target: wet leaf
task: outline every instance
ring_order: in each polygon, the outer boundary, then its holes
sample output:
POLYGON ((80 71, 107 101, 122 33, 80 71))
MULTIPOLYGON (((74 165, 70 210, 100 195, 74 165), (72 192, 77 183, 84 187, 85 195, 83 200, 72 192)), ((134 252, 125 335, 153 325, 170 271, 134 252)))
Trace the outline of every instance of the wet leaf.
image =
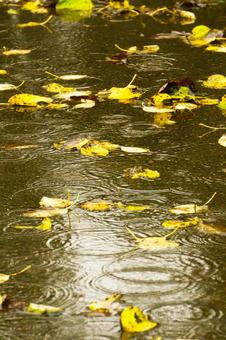
POLYGON ((30 11, 32 13, 43 14, 48 13, 48 10, 45 8, 40 6, 40 2, 39 0, 37 1, 29 1, 24 4, 21 8, 23 10, 30 11))
POLYGON ((169 248, 174 248, 179 246, 179 243, 176 242, 171 240, 168 240, 164 237, 146 237, 139 240, 137 240, 137 243, 138 247, 143 249, 146 250, 150 249, 151 250, 159 250, 169 248))
POLYGON ((67 92, 60 93, 54 96, 54 98, 62 100, 72 100, 74 96, 75 97, 77 98, 82 97, 89 97, 92 93, 92 92, 88 90, 84 91, 79 91, 75 90, 77 91, 67 92))
POLYGON ((130 147, 120 146, 121 150, 127 153, 149 153, 150 151, 150 150, 146 148, 134 147, 130 147))
POLYGON ((91 108, 95 106, 95 102, 94 100, 86 99, 81 99, 81 103, 75 105, 74 108, 87 108, 85 109, 91 108))
POLYGON ((14 90, 18 88, 18 86, 12 85, 14 84, 4 83, 0 83, 0 91, 14 90))
POLYGON ((201 47, 210 43, 223 36, 223 32, 219 30, 215 29, 212 29, 212 30, 207 26, 203 25, 199 25, 193 28, 192 33, 188 38, 188 42, 193 46, 197 47, 201 47))
MULTIPOLYGON (((167 105, 171 105, 172 101, 172 99, 170 95, 166 93, 159 93, 153 96, 152 97, 153 104, 157 107, 163 108, 163 106, 167 105)), ((170 109, 172 108, 167 108, 170 109)))
POLYGON ((226 147, 226 134, 224 134, 218 139, 218 143, 222 146, 226 147))
POLYGON ((40 315, 45 314, 49 314, 58 313, 63 311, 63 308, 59 307, 55 307, 47 305, 38 304, 32 303, 31 303, 26 307, 25 311, 31 313, 39 314, 40 315))
POLYGON ((8 298, 8 295, 6 294, 0 294, 0 309, 1 311, 4 307, 4 304, 8 298))
POLYGON ((71 140, 67 141, 65 141, 57 143, 54 144, 54 147, 59 150, 60 149, 72 151, 75 150, 79 150, 84 146, 92 140, 88 138, 82 138, 78 137, 76 138, 72 138, 71 140))
POLYGON ((175 105, 174 104, 174 109, 177 110, 190 110, 188 111, 198 108, 198 105, 197 105, 193 103, 183 102, 185 103, 181 102, 183 103, 179 103, 175 105))
POLYGON ((174 220, 168 220, 163 222, 162 225, 165 228, 173 228, 171 229, 180 228, 184 228, 196 226, 201 222, 201 219, 197 217, 195 217, 195 218, 184 221, 174 220))
POLYGON ((49 92, 53 93, 70 92, 76 91, 76 89, 71 87, 64 87, 63 85, 56 83, 51 83, 47 85, 44 85, 43 88, 47 90, 49 92))
POLYGON ((116 150, 119 146, 120 145, 109 143, 109 142, 93 140, 90 140, 90 141, 79 149, 81 154, 87 156, 91 156, 104 157, 108 155, 110 151, 116 150))
POLYGON ((136 167, 132 168, 126 169, 124 171, 124 174, 132 179, 140 179, 138 178, 145 179, 155 179, 160 177, 160 173, 158 171, 149 169, 148 168, 144 169, 141 167, 136 167))
POLYGON ((209 51, 221 53, 226 53, 226 44, 225 40, 221 42, 220 38, 217 42, 219 43, 217 44, 213 44, 209 45, 206 49, 206 51, 209 51))
POLYGON ((36 148, 40 146, 36 144, 33 144, 21 145, 11 144, 6 144, 3 148, 7 150, 24 150, 32 148, 36 148))
POLYGON ((46 196, 42 197, 39 203, 41 208, 47 209, 52 208, 67 208, 71 206, 72 204, 72 202, 70 200, 70 194, 68 198, 69 199, 52 198, 46 196))
POLYGON ((126 332, 132 333, 139 332, 144 332, 152 329, 157 326, 157 323, 152 321, 149 315, 145 314, 139 307, 133 306, 129 306, 124 308, 124 309, 121 313, 120 318, 122 329, 126 332))
POLYGON ((149 205, 125 205, 121 203, 118 203, 118 208, 119 208, 126 211, 131 212, 136 212, 143 211, 151 208, 150 207, 149 205))
POLYGON ((219 102, 219 100, 217 99, 205 97, 201 97, 197 96, 196 95, 195 100, 198 105, 217 105, 219 102))
POLYGON ((47 217, 42 220, 41 224, 40 224, 36 226, 28 226, 18 225, 13 228, 17 229, 36 229, 42 231, 48 231, 52 229, 52 224, 51 220, 47 217))
POLYGON ((186 204, 184 205, 180 205, 176 206, 168 211, 174 214, 192 214, 203 213, 207 211, 208 209, 208 205, 205 205, 199 206, 195 204, 186 204))
POLYGON ((96 200, 84 202, 85 203, 80 204, 80 208, 85 209, 83 210, 94 211, 100 212, 104 211, 108 211, 116 207, 116 205, 114 202, 106 200, 96 199, 96 200))
POLYGON ((9 280, 12 276, 16 276, 23 273, 31 268, 31 265, 29 265, 27 266, 21 270, 17 272, 10 274, 6 274, 0 273, 0 283, 3 283, 9 280))
POLYGON ((219 108, 223 110, 226 110, 226 95, 224 95, 221 99, 221 100, 218 105, 219 108))
POLYGON ((35 27, 40 26, 47 27, 45 26, 53 17, 53 15, 49 16, 45 21, 41 22, 29 22, 21 24, 17 24, 17 27, 20 28, 24 28, 35 27))
POLYGON ((203 86, 207 87, 208 88, 221 89, 225 89, 226 87, 226 77, 220 74, 215 74, 210 76, 209 76, 207 80, 205 81, 203 81, 203 86))
POLYGON ((11 56, 24 55, 28 54, 33 50, 29 49, 15 49, 7 50, 9 49, 4 49, 4 51, 2 53, 7 56, 11 56))
POLYGON ((39 103, 51 103, 53 100, 49 97, 40 96, 26 93, 21 93, 23 94, 17 94, 9 98, 8 103, 13 106, 29 106, 34 107, 38 106, 39 103))
POLYGON ((149 106, 143 105, 142 108, 145 112, 154 113, 169 113, 174 112, 174 108, 165 107, 149 106))
POLYGON ((89 76, 85 75, 75 74, 62 75, 60 76, 52 73, 48 71, 44 72, 46 73, 57 79, 66 80, 78 80, 83 79, 89 76))
POLYGON ((109 315, 113 314, 112 313, 112 308, 115 306, 112 306, 115 302, 121 299, 122 295, 123 294, 113 294, 112 296, 105 298, 105 300, 97 302, 95 301, 90 305, 88 307, 89 310, 94 312, 101 313, 109 315))
POLYGON ((175 121, 171 120, 172 116, 172 114, 167 112, 158 112, 160 113, 155 113, 153 119, 153 124, 158 126, 160 127, 164 127, 166 125, 172 125, 176 123, 175 121))
POLYGON ((58 0, 56 5, 56 9, 57 11, 64 10, 81 11, 88 11, 92 9, 93 7, 93 5, 92 0, 75 0, 77 1, 71 0, 58 0))
POLYGON ((156 53, 160 49, 158 45, 146 45, 141 49, 140 50, 137 46, 133 46, 127 49, 124 49, 122 48, 116 44, 114 45, 120 50, 128 54, 139 54, 156 53))
POLYGON ((51 217, 59 215, 64 215, 68 213, 68 208, 56 208, 52 209, 38 209, 30 211, 23 213, 23 216, 28 217, 42 218, 51 217))
POLYGON ((63 109, 68 107, 68 104, 64 103, 52 103, 48 104, 45 108, 47 109, 56 110, 63 109))
POLYGON ((136 88, 134 85, 130 85, 132 86, 122 88, 114 87, 113 87, 109 90, 108 99, 116 100, 120 100, 125 101, 123 100, 128 100, 136 98, 138 98, 142 95, 140 93, 136 92, 135 93, 136 88))
POLYGON ((0 75, 6 75, 7 73, 7 71, 3 69, 0 69, 0 75))

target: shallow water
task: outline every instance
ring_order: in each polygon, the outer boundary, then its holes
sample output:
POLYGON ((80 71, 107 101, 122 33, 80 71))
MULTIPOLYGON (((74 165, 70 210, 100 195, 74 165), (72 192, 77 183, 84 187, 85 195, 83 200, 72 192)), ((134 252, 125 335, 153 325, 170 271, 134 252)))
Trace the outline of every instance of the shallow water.
MULTIPOLYGON (((180 231, 174 238, 181 244, 179 248, 162 251, 148 251, 135 248, 135 242, 124 227, 129 227, 140 236, 150 235, 155 236, 165 235, 165 230, 161 226, 162 221, 176 217, 167 210, 178 204, 193 203, 204 204, 213 193, 217 192, 208 212, 201 216, 212 224, 225 226, 225 203, 226 195, 225 172, 225 149, 216 142, 222 134, 222 130, 201 137, 207 130, 198 123, 216 126, 225 123, 225 118, 216 106, 204 106, 190 113, 176 115, 176 124, 160 128, 153 125, 153 116, 136 106, 121 104, 115 101, 104 101, 89 109, 78 109, 48 110, 44 109, 22 110, 5 108, 1 109, 0 132, 0 184, 1 236, 0 241, 1 273, 12 273, 32 263, 32 270, 3 283, 1 291, 11 295, 14 299, 64 307, 65 311, 59 316, 35 316, 19 312, 6 312, 1 314, 0 325, 0 339, 82 339, 93 340, 120 339, 121 333, 118 316, 104 317, 88 317, 83 313, 92 300, 100 300, 111 294, 119 292, 123 294, 124 305, 136 304, 151 314, 152 318, 159 323, 159 327, 147 333, 135 335, 132 339, 150 339, 152 335, 168 340, 184 339, 215 340, 226 339, 225 267, 226 239, 224 234, 205 234, 194 228, 180 231), (79 202, 101 197, 129 204, 149 204, 151 209, 141 212, 129 212, 114 210, 100 213, 74 208, 70 214, 71 225, 66 217, 53 218, 54 227, 49 233, 27 230, 14 230, 13 225, 35 223, 21 216, 24 211, 37 207, 41 196, 65 197, 69 189, 74 200, 80 192, 79 202), (79 135, 88 135, 127 146, 138 146, 151 149, 151 154, 127 154, 117 151, 104 158, 85 157, 76 152, 55 151, 52 146, 54 142, 79 135), (123 169, 140 165, 158 170, 162 176, 154 181, 133 181, 123 176, 123 169), (23 150, 10 150, 3 147, 8 144, 38 144, 38 148, 23 150)), ((1 81, 16 84, 25 81, 20 91, 44 95, 48 94, 41 86, 54 80, 45 71, 61 74, 86 74, 93 78, 63 83, 67 86, 87 88, 97 91, 114 86, 126 86, 137 72, 135 84, 145 92, 144 99, 153 94, 169 79, 179 79, 188 76, 197 82, 198 93, 220 98, 226 91, 205 89, 200 81, 215 73, 225 74, 225 54, 206 52, 201 48, 193 48, 177 40, 154 40, 154 34, 176 30, 190 31, 195 25, 202 24, 221 29, 225 26, 226 7, 224 3, 215 1, 205 8, 196 10, 197 22, 192 25, 161 24, 146 16, 140 16, 127 20, 112 21, 97 15, 80 22, 67 22, 56 15, 49 24, 52 33, 41 26, 22 30, 16 28, 16 24, 31 21, 43 21, 47 16, 29 14, 9 15, 6 7, 0 7, 0 43, 8 48, 32 48, 31 55, 12 57, 0 56, 1 68, 8 69, 8 75, 3 77, 1 81), (104 57, 117 52, 114 43, 124 47, 157 43, 161 50, 156 54, 130 58, 127 64, 118 65, 107 63, 104 57)), ((1 102, 6 102, 15 91, 1 92, 1 102)))

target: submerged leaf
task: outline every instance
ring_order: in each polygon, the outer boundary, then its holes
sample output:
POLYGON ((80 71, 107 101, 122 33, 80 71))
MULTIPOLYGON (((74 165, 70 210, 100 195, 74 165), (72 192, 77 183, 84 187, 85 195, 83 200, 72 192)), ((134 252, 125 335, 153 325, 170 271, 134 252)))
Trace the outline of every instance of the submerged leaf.
POLYGON ((207 81, 203 81, 203 86, 204 86, 208 88, 221 89, 225 89, 226 87, 226 77, 220 74, 215 74, 208 77, 207 81))
POLYGON ((218 142, 221 146, 226 147, 226 134, 223 134, 218 140, 218 142))
POLYGON ((53 100, 49 97, 40 96, 26 93, 21 93, 23 94, 17 94, 9 98, 8 103, 13 106, 29 106, 34 107, 38 106, 39 103, 51 103, 53 100))
POLYGON ((120 299, 121 299, 122 295, 123 294, 113 294, 112 296, 105 298, 105 300, 97 302, 95 301, 90 305, 88 307, 89 310, 92 311, 99 313, 102 313, 110 315, 112 312, 112 304, 113 304, 120 299))
POLYGON ((168 220, 163 222, 162 225, 163 227, 168 228, 173 228, 171 229, 180 228, 184 228, 196 226, 201 222, 201 219, 197 217, 195 217, 195 218, 184 221, 174 220, 168 220))
POLYGON ((31 303, 26 307, 25 311, 31 313, 40 314, 38 315, 47 314, 58 313, 63 311, 63 308, 59 307, 55 307, 47 305, 38 304, 32 303, 31 303))
POLYGON ((76 89, 74 88, 68 87, 64 87, 63 85, 56 83, 51 83, 47 85, 44 85, 43 88, 47 90, 49 92, 54 93, 69 92, 76 91, 76 89))
POLYGON ((157 323, 152 321, 149 315, 145 314, 144 313, 139 307, 133 306, 127 306, 129 307, 125 307, 123 311, 121 312, 120 319, 123 330, 130 333, 141 332, 147 331, 157 326, 157 323))
POLYGON ((208 205, 205 205, 199 206, 195 204, 187 204, 183 205, 180 205, 176 206, 168 211, 174 214, 194 214, 206 212, 208 209, 208 205))
POLYGON ((28 217, 38 217, 40 218, 51 217, 59 215, 64 215, 68 213, 68 208, 54 208, 52 209, 38 209, 30 211, 23 213, 23 216, 28 217))
POLYGON ((39 203, 41 208, 47 209, 52 208, 67 208, 71 206, 72 204, 72 202, 70 200, 70 194, 68 199, 53 198, 47 197, 46 196, 42 197, 42 198, 39 203))
POLYGON ((36 229, 42 231, 47 231, 51 230, 52 226, 52 224, 51 220, 47 217, 42 220, 41 224, 40 224, 36 226, 26 226, 18 225, 13 228, 17 229, 36 229))

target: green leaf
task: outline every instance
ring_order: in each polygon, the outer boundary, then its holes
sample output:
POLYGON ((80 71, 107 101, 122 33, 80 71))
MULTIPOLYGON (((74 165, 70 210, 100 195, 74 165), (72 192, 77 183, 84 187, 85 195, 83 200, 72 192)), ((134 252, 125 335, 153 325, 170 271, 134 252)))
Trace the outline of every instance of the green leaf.
POLYGON ((57 12, 58 11, 63 10, 82 11, 90 11, 93 7, 93 5, 92 0, 58 0, 56 7, 57 12))

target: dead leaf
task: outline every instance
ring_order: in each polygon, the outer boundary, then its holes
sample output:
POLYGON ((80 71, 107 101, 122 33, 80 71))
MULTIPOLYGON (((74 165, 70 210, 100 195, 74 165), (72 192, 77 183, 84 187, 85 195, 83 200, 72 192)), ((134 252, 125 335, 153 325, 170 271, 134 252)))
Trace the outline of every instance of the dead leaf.
POLYGON ((7 73, 7 71, 3 69, 0 69, 0 75, 6 75, 7 73))
POLYGON ((104 211, 108 211, 116 207, 116 203, 115 203, 111 201, 99 199, 95 199, 95 200, 85 202, 81 204, 80 203, 80 208, 85 209, 83 210, 94 211, 100 212, 104 211))
POLYGON ((146 153, 150 152, 150 150, 146 148, 134 147, 130 147, 120 146, 121 150, 127 153, 146 153))
POLYGON ((126 306, 121 313, 120 318, 121 325, 123 330, 128 333, 143 332, 150 330, 154 328, 158 325, 157 323, 152 321, 149 315, 145 314, 139 307, 135 306, 126 306))
POLYGON ((199 206, 195 204, 187 204, 183 205, 180 205, 176 206, 168 211, 174 214, 194 214, 206 212, 208 209, 208 205, 205 205, 199 206))
POLYGON ((64 87, 63 85, 56 83, 50 83, 50 84, 42 86, 45 89, 49 92, 54 93, 71 92, 76 91, 76 89, 71 87, 64 87))
POLYGON ((33 50, 29 49, 15 49, 7 50, 9 49, 4 49, 4 51, 2 53, 7 56, 11 56, 24 55, 28 54, 33 50))
POLYGON ((23 273, 31 268, 31 265, 29 265, 27 266, 21 270, 17 272, 10 274, 6 274, 0 273, 0 283, 3 283, 9 280, 12 276, 16 276, 23 273))
POLYGON ((23 216, 28 217, 33 217, 42 218, 51 217, 59 215, 64 215, 68 213, 68 208, 55 208, 53 209, 38 209, 30 211, 23 213, 23 216))
POLYGON ((187 221, 173 220, 168 220, 163 222, 162 225, 165 228, 175 229, 191 227, 198 226, 201 221, 201 219, 197 217, 194 217, 196 218, 185 220, 187 221))
POLYGON ((126 169, 124 170, 124 174, 132 179, 140 179, 138 178, 145 179, 155 179, 160 177, 160 173, 158 171, 149 169, 144 169, 141 167, 140 167, 134 166, 136 167, 126 169))
POLYGON ((14 106, 27 106, 34 107, 38 106, 39 103, 50 103, 53 101, 52 98, 48 97, 41 96, 25 93, 21 93, 23 94, 17 94, 9 98, 8 103, 9 105, 14 106))
POLYGON ((222 146, 226 147, 226 134, 224 134, 218 139, 218 143, 222 146))
POLYGON ((30 303, 26 308, 25 311, 31 313, 39 314, 40 315, 45 314, 49 314, 58 313, 63 311, 63 308, 59 307, 55 307, 47 305, 38 304, 34 303, 30 303))
MULTIPOLYGON (((122 296, 122 294, 113 294, 113 295, 106 298, 105 299, 105 300, 97 302, 95 301, 90 305, 88 307, 89 310, 93 312, 109 315, 111 315, 113 311, 113 309, 115 309, 114 305, 116 301, 120 300, 122 296)), ((117 306, 118 308, 118 305, 117 306)))
POLYGON ((42 197, 39 203, 39 204, 42 209, 59 208, 67 208, 71 206, 72 204, 72 202, 70 200, 70 193, 68 196, 68 199, 52 198, 46 196, 42 197))
POLYGON ((207 87, 208 88, 221 89, 225 89, 226 87, 226 77, 220 74, 215 74, 210 76, 209 76, 207 80, 205 81, 203 81, 203 86, 207 87))

